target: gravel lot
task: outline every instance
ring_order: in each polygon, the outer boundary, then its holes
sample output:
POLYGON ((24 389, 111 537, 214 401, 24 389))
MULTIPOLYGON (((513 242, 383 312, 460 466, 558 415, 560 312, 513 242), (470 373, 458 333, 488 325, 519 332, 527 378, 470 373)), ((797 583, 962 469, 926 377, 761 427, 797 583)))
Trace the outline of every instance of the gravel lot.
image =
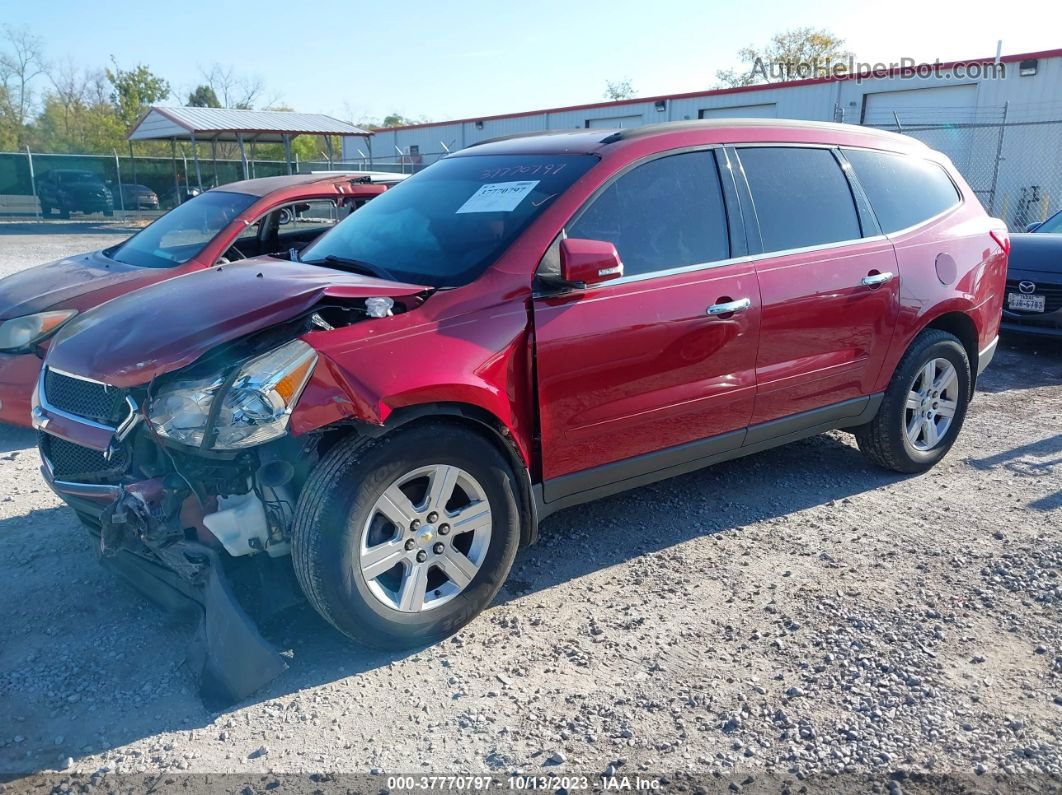
MULTIPOLYGON (((0 597, 0 771, 256 772, 602 772, 612 765, 619 773, 703 771, 733 775, 897 772, 1028 781, 1031 774, 1062 774, 1062 344, 1007 338, 981 386, 958 444, 939 467, 920 477, 903 477, 869 468, 845 433, 832 433, 561 513, 544 523, 541 543, 523 552, 496 603, 453 639, 411 654, 367 652, 349 644, 306 607, 294 609, 266 628, 271 639, 294 653, 290 670, 257 698, 219 715, 200 706, 184 657, 188 627, 166 617, 99 567, 83 530, 41 481, 32 432, 0 425, 0 558, 6 566, 0 597)), ((59 255, 104 246, 122 232, 80 224, 50 227, 44 235, 28 224, 0 224, 0 275, 59 255)))

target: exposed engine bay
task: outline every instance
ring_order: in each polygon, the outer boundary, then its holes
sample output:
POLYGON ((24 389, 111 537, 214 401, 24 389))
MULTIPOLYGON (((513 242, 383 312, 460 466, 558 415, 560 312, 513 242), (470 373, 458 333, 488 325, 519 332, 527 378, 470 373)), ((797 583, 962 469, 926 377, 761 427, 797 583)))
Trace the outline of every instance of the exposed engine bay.
POLYGON ((328 331, 409 310, 406 303, 372 296, 367 299, 327 299, 293 319, 215 348, 187 367, 133 388, 114 387, 44 366, 33 413, 47 482, 99 535, 100 559, 158 602, 181 607, 179 594, 199 607, 200 621, 192 659, 199 665, 201 696, 207 707, 218 708, 245 698, 285 670, 285 659, 262 637, 250 613, 261 619, 291 604, 301 596, 289 562, 291 524, 302 485, 334 438, 350 432, 350 428, 328 428, 298 436, 287 434, 286 421, 317 360, 316 351, 297 338, 311 331, 328 331), (253 364, 265 360, 285 377, 255 380, 248 372, 253 364), (73 421, 91 426, 102 441, 67 432, 73 421), (249 584, 251 611, 237 598, 233 582, 249 584), (241 389, 254 396, 231 408, 241 389), (294 351, 297 355, 278 359, 278 351, 294 351), (189 394, 186 384, 209 384, 209 390, 195 386, 189 394))

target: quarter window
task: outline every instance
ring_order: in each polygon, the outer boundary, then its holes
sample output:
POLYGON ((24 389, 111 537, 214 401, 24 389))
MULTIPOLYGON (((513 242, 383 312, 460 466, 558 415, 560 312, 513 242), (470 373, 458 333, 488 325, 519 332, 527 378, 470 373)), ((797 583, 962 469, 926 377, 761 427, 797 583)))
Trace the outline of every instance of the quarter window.
POLYGON ((722 260, 729 257, 729 241, 726 216, 715 157, 711 151, 698 151, 659 158, 640 165, 618 178, 593 200, 592 204, 565 230, 568 237, 609 241, 615 245, 623 263, 625 275, 637 275, 673 268, 722 260))
POLYGON ((915 156, 864 150, 846 150, 844 152, 869 199, 883 231, 890 233, 921 223, 957 205, 961 198, 947 173, 940 165, 915 156))
POLYGON ((860 224, 848 180, 832 152, 823 148, 789 147, 753 147, 740 149, 739 154, 753 198, 765 253, 828 244, 861 238, 860 224))

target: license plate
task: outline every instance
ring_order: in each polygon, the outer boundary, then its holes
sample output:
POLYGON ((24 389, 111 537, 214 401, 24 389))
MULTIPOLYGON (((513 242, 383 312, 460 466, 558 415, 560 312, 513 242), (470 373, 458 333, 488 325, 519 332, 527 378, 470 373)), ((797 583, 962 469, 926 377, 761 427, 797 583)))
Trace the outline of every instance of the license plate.
POLYGON ((1017 293, 1008 293, 1008 308, 1012 310, 1028 311, 1033 312, 1045 312, 1045 296, 1041 295, 1029 295, 1017 293))

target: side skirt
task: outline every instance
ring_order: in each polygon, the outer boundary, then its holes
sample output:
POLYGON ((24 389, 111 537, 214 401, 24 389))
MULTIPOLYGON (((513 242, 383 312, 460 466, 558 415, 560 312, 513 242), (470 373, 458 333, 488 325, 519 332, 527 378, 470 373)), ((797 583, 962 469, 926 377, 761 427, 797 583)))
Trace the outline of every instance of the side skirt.
POLYGON ((559 510, 686 473, 714 464, 759 452, 831 430, 857 426, 870 421, 876 413, 884 397, 884 393, 876 393, 730 432, 548 480, 533 487, 539 520, 559 510))

